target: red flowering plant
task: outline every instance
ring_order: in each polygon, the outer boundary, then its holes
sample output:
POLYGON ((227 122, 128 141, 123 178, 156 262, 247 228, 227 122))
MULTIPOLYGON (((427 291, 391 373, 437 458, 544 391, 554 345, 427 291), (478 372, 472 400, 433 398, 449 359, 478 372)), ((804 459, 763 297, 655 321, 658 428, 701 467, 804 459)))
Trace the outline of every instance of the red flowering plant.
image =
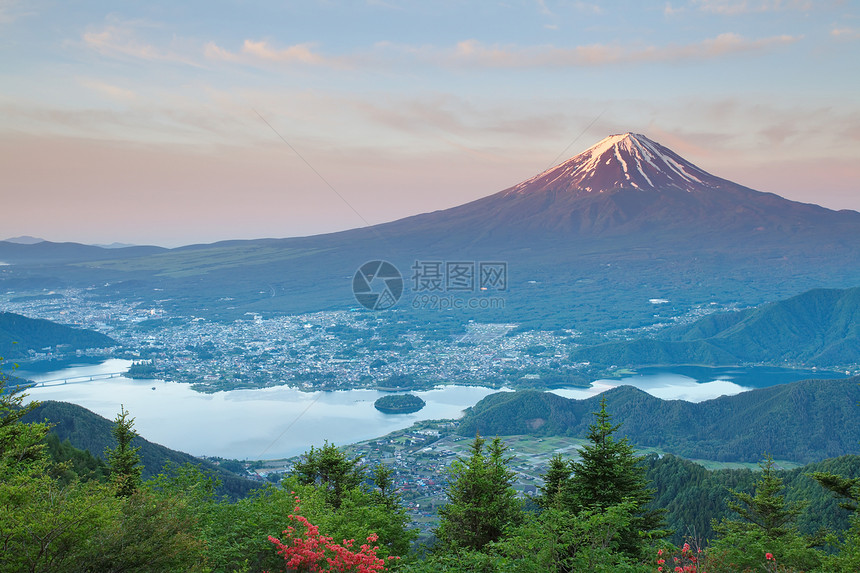
POLYGON ((679 550, 658 549, 656 561, 657 567, 656 569, 657 573, 707 573, 700 562, 700 560, 703 556, 701 548, 696 550, 692 549, 689 543, 684 543, 683 547, 679 550))
MULTIPOLYGON (((269 535, 269 541, 275 545, 277 553, 285 559, 285 571, 293 573, 376 573, 386 571, 385 564, 386 560, 376 555, 380 546, 373 545, 378 539, 377 534, 371 534, 356 552, 353 548, 355 540, 344 540, 339 544, 334 542, 332 537, 319 534, 319 529, 300 513, 300 498, 295 496, 295 513, 288 516, 298 527, 290 526, 283 531, 284 541, 269 535)), ((388 556, 388 561, 400 558, 388 556)))
POLYGON ((760 571, 767 573, 795 573, 798 569, 778 564, 773 554, 769 552, 764 553, 761 564, 754 569, 747 567, 741 567, 733 563, 725 563, 717 557, 709 556, 701 549, 694 549, 686 542, 680 550, 672 547, 665 547, 658 550, 656 556, 656 573, 715 573, 745 571, 743 572, 760 571))

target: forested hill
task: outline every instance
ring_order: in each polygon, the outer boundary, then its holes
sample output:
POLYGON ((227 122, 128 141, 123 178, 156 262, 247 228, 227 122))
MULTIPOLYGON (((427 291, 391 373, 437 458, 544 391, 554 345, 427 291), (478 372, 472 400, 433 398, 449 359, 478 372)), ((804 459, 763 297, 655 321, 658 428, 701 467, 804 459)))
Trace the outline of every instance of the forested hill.
POLYGON ((0 312, 0 357, 7 359, 27 358, 29 350, 39 351, 46 347, 55 347, 59 345, 67 345, 69 350, 109 347, 119 345, 113 339, 103 334, 91 330, 79 329, 41 319, 34 319, 10 312, 0 312))
MULTIPOLYGON (((116 447, 116 442, 111 433, 114 423, 80 406, 66 402, 44 401, 24 418, 24 422, 37 422, 48 420, 53 426, 51 433, 56 434, 61 442, 68 439, 73 446, 82 450, 87 450, 93 455, 105 459, 105 449, 116 447)), ((142 479, 147 479, 160 473, 167 462, 179 465, 190 463, 215 473, 222 483, 219 493, 235 498, 244 496, 257 485, 254 482, 222 469, 210 462, 202 460, 186 453, 170 449, 164 446, 150 442, 137 435, 131 445, 141 448, 139 453, 143 467, 142 479)))
MULTIPOLYGON (((808 380, 754 390, 697 403, 674 400, 661 400, 631 386, 622 386, 603 393, 614 422, 622 425, 618 433, 638 446, 653 446, 684 457, 726 461, 757 462, 767 453, 775 458, 807 463, 858 452, 860 436, 860 377, 838 380, 808 380)), ((540 436, 553 435, 584 437, 594 419, 592 413, 599 410, 600 395, 584 400, 567 399, 554 394, 531 390, 491 394, 468 410, 457 431, 463 435, 474 436, 477 432, 484 436, 528 434, 540 436)))
POLYGON ((860 363, 860 287, 848 289, 815 289, 791 298, 738 312, 719 313, 705 317, 694 323, 669 329, 654 338, 608 343, 576 349, 571 358, 602 364, 631 365, 662 364, 704 364, 719 365, 745 363, 759 363, 834 366, 860 363))
MULTIPOLYGON (((727 506, 733 497, 727 493, 729 489, 745 492, 753 492, 760 473, 745 469, 708 470, 698 464, 670 455, 648 455, 643 461, 647 477, 655 491, 653 506, 666 509, 666 521, 674 533, 675 543, 683 543, 691 537, 698 539, 713 539, 712 522, 735 515, 727 506)), ((816 483, 811 474, 815 472, 826 472, 852 478, 860 476, 860 456, 846 455, 788 470, 777 471, 785 487, 784 494, 788 502, 807 502, 798 519, 798 527, 804 534, 813 535, 823 527, 838 531, 847 528, 851 512, 838 506, 841 500, 816 483)))

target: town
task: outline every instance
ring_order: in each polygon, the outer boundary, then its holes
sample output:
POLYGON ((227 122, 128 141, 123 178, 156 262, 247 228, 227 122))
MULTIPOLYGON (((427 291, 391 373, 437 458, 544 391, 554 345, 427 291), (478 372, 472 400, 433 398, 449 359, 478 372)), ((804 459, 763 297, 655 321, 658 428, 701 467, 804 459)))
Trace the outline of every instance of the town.
MULTIPOLYGON (((403 311, 370 312, 363 310, 340 310, 289 316, 265 317, 250 312, 244 319, 225 322, 194 316, 172 316, 158 306, 93 297, 85 288, 35 295, 5 294, 0 301, 2 310, 98 331, 115 339, 121 345, 115 349, 90 351, 86 354, 129 358, 135 361, 129 373, 131 377, 160 379, 191 384, 196 391, 209 392, 287 385, 308 391, 371 388, 394 391, 427 389, 444 384, 477 385, 488 387, 586 387, 597 377, 613 376, 614 372, 594 369, 588 362, 571 362, 569 352, 581 343, 581 333, 573 329, 546 331, 521 329, 515 324, 462 323, 454 318, 421 325, 403 311)), ((665 326, 691 321, 723 308, 708 304, 679 316, 671 316, 658 324, 665 326)), ((55 348, 33 353, 33 360, 60 358, 55 348)), ((606 338, 633 338, 639 331, 606 333, 606 338)), ((666 306, 661 300, 654 305, 666 306)))

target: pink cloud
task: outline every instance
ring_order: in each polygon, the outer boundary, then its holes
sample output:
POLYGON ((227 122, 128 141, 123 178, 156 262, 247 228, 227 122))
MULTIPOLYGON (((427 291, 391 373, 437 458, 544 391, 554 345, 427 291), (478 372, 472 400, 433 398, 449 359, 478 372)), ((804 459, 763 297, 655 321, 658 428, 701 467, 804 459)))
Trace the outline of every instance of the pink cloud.
POLYGON ((198 66, 194 59, 180 50, 175 50, 169 47, 159 47, 138 38, 138 29, 158 27, 149 23, 115 21, 98 30, 92 30, 83 34, 82 39, 84 46, 105 56, 115 58, 131 58, 149 61, 160 61, 181 63, 187 65, 198 66))
POLYGON ((619 45, 597 44, 567 48, 559 48, 548 46, 523 48, 515 46, 485 45, 474 39, 461 41, 448 53, 429 53, 432 59, 451 65, 463 65, 502 68, 539 67, 574 67, 649 62, 668 62, 686 60, 703 60, 737 54, 761 51, 791 44, 801 40, 799 36, 784 35, 755 39, 747 39, 735 33, 724 33, 712 38, 705 39, 698 43, 679 45, 625 47, 619 45))
POLYGON ((270 64, 299 64, 340 68, 347 66, 347 58, 327 58, 314 50, 315 44, 309 43, 298 44, 281 48, 276 48, 269 42, 265 40, 258 41, 246 39, 239 51, 234 52, 219 46, 213 42, 208 43, 204 48, 204 55, 210 59, 242 63, 247 65, 270 64))
POLYGON ((853 40, 860 39, 860 30, 852 28, 844 27, 842 28, 835 28, 831 30, 830 35, 835 38, 842 40, 853 40))
POLYGON ((700 10, 707 12, 725 15, 737 15, 751 13, 758 13, 791 10, 807 11, 813 9, 813 4, 811 0, 693 0, 700 10))

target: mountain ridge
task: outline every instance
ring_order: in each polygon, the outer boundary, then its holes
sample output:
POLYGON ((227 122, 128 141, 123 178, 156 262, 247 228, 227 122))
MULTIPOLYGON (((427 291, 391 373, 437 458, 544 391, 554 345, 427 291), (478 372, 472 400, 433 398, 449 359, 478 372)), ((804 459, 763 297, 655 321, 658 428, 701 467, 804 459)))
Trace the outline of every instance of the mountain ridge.
MULTIPOLYGON (((93 296, 150 301, 157 287, 164 308, 179 313, 231 318, 250 312, 272 314, 351 309, 357 306, 349 286, 356 269, 370 260, 388 260, 400 269, 409 287, 410 268, 418 260, 457 261, 502 261, 508 266, 509 289, 487 294, 504 299, 503 308, 461 311, 467 319, 524 323, 533 327, 562 327, 596 331, 640 326, 656 322, 649 298, 669 298, 680 314, 701 303, 755 305, 816 287, 845 288, 860 285, 860 212, 834 211, 750 189, 715 177, 707 192, 695 193, 683 186, 697 184, 692 178, 668 188, 622 187, 579 195, 556 187, 509 193, 523 183, 463 205, 368 227, 309 237, 231 241, 152 252, 100 250, 72 264, 62 257, 9 261, 0 247, 0 260, 16 264, 0 268, 0 285, 9 290, 71 286, 93 287, 93 296)), ((704 173, 675 154, 674 164, 664 168, 706 181, 704 173)), ((606 177, 596 172, 595 177, 616 181, 624 171, 619 160, 610 160, 606 177)), ((655 186, 659 179, 642 155, 640 165, 655 186)), ((622 156, 632 177, 639 177, 633 156, 622 156)), ((418 292, 407 290, 398 308, 411 312, 408 297, 418 292)))
POLYGON ((76 328, 42 319, 35 319, 11 312, 0 312, 0 356, 7 359, 28 358, 30 350, 39 351, 46 347, 67 346, 69 350, 117 346, 120 344, 106 335, 91 330, 76 328))
POLYGON ((571 355, 572 360, 628 366, 679 364, 731 365, 745 363, 792 364, 796 366, 832 367, 860 364, 860 286, 849 289, 813 289, 790 298, 739 311, 711 314, 691 324, 673 327, 651 338, 613 342, 575 349, 571 355))
POLYGON ((767 453, 775 458, 807 463, 856 452, 860 436, 860 377, 834 380, 807 380, 763 388, 695 403, 657 398, 631 386, 620 386, 588 399, 576 400, 534 390, 490 394, 468 410, 456 430, 462 435, 557 435, 585 437, 601 400, 605 398, 614 423, 621 424, 619 435, 628 437, 633 445, 644 447, 658 447, 670 453, 689 458, 722 461, 757 462, 767 453))

